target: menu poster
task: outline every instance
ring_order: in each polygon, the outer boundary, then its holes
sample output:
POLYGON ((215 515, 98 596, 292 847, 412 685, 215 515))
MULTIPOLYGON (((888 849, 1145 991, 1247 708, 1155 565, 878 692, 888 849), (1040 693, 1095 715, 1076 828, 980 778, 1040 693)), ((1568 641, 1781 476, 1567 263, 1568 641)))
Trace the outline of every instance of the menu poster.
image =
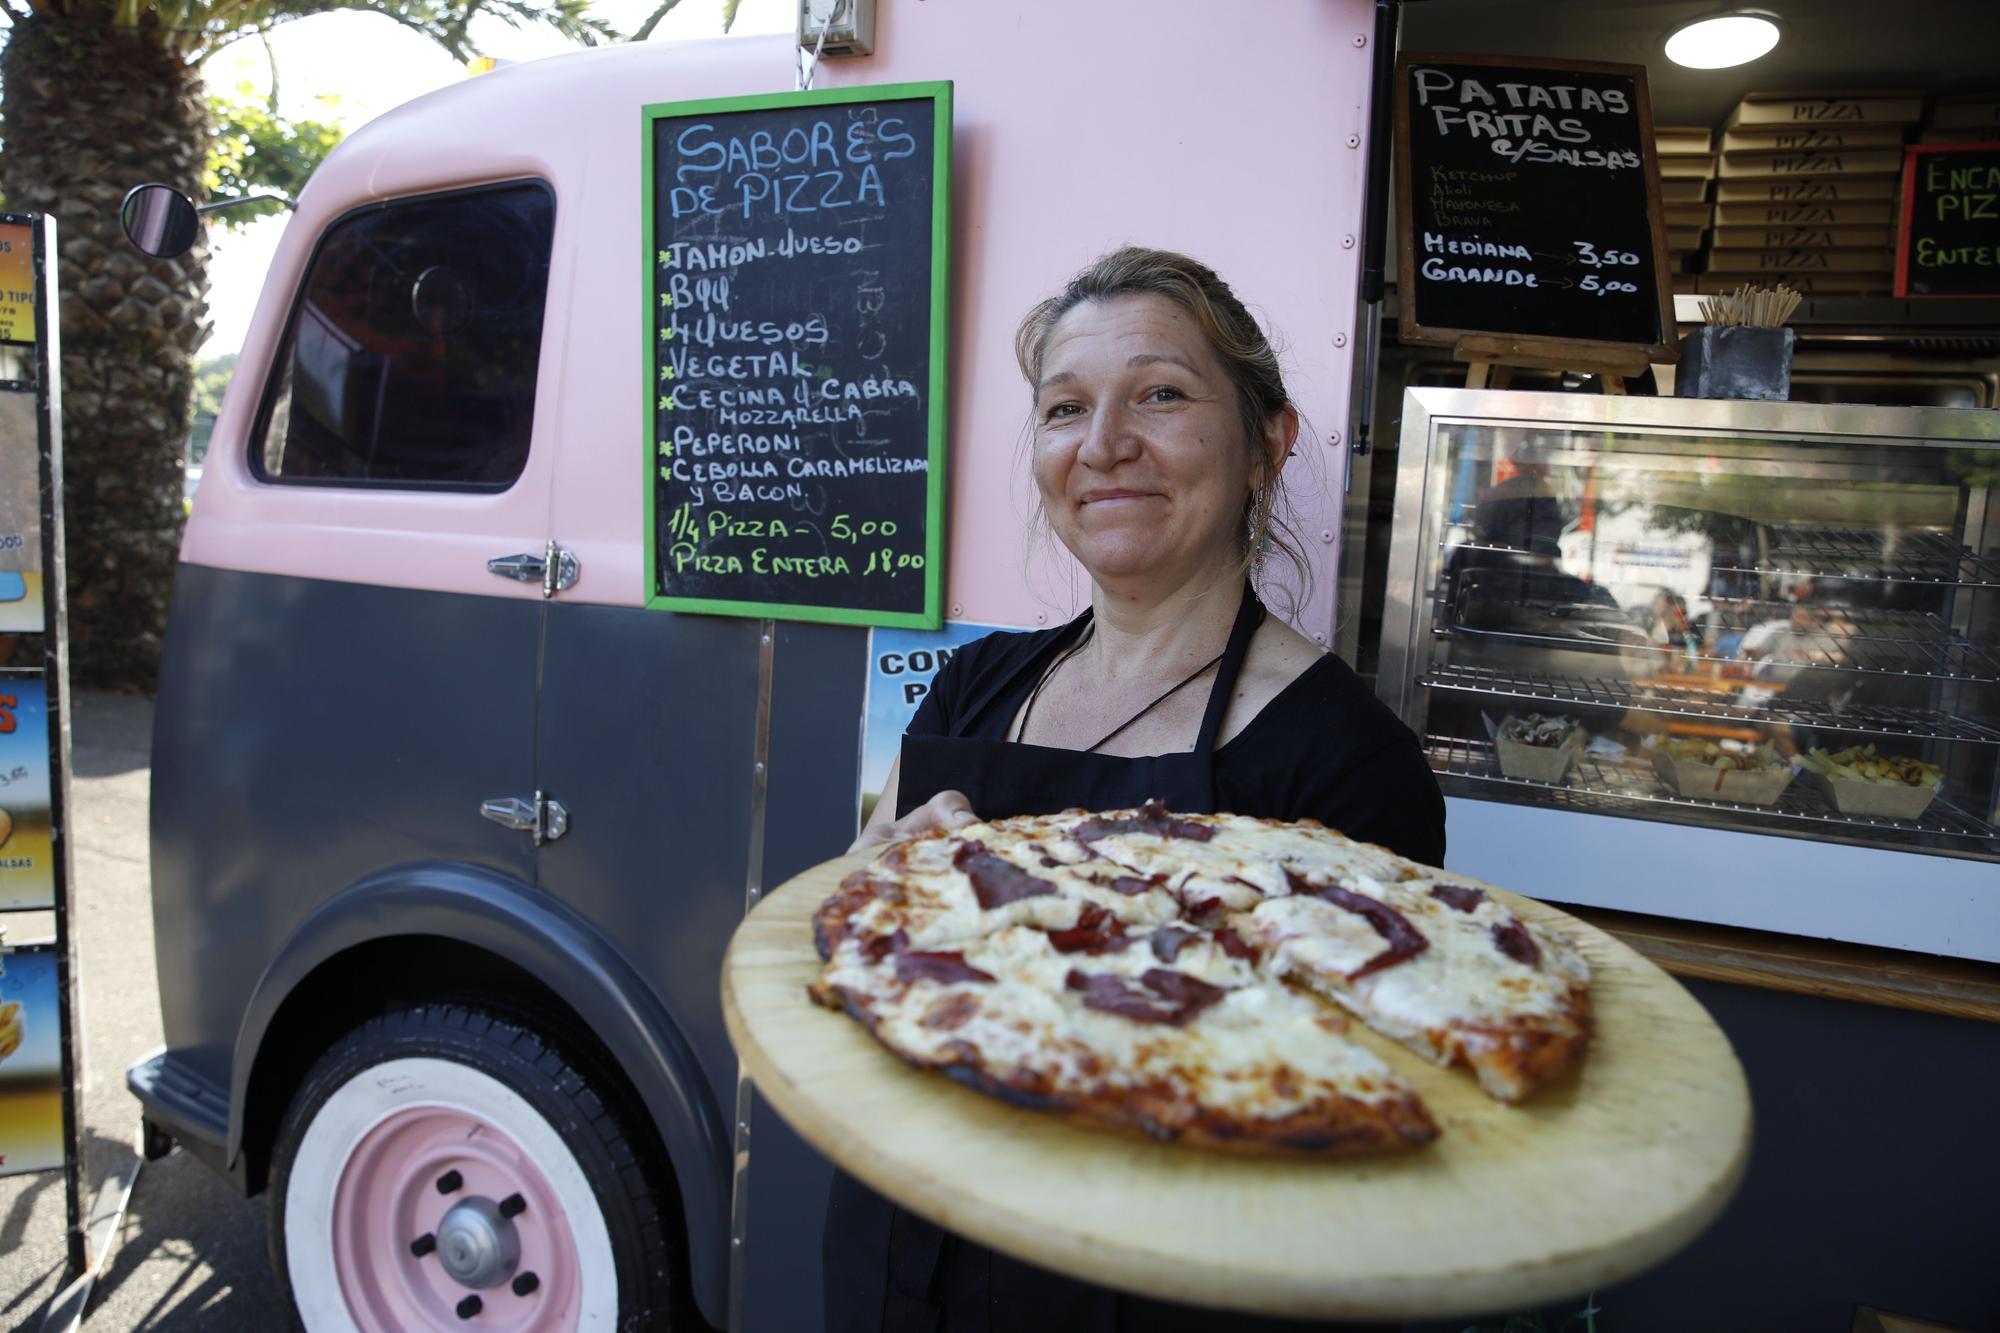
POLYGON ((1469 334, 1535 338, 1645 350, 1653 361, 1673 360, 1673 316, 1649 98, 1643 66, 1464 55, 1403 55, 1397 65, 1396 122, 1402 336, 1408 342, 1448 345, 1469 334))
POLYGON ((33 230, 29 225, 18 223, 0 223, 0 342, 35 343, 34 309, 33 230))
POLYGON ((1917 145, 1905 150, 1895 292, 1897 297, 1989 297, 2000 293, 2000 142, 1917 145))
POLYGON ((19 946, 0 953, 0 1176, 56 1169, 64 1164, 61 1061, 61 1027, 56 946, 51 943, 19 946))
POLYGON ((45 620, 40 569, 42 546, 40 527, 40 451, 35 393, 0 390, 0 633, 41 633, 45 620))
POLYGON ((838 89, 645 107, 647 421, 644 478, 649 608, 921 628, 940 624, 948 259, 950 84, 940 83, 838 89))
POLYGON ((39 675, 0 674, 0 910, 48 910, 54 906, 54 864, 52 842, 49 721, 44 684, 39 675))
POLYGON ((929 690, 932 679, 959 647, 1006 627, 968 622, 946 622, 937 630, 876 629, 870 635, 869 672, 866 681, 859 791, 860 795, 859 824, 867 823, 900 751, 903 734, 929 690))

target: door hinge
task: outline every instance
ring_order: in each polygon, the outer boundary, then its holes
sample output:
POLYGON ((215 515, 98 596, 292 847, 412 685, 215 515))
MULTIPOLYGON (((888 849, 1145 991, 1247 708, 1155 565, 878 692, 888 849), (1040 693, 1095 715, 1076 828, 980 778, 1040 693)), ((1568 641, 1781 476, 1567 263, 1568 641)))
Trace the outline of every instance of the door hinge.
POLYGON ((535 845, 561 838, 567 831, 569 819, 566 807, 538 790, 532 798, 508 797, 490 799, 482 803, 480 810, 482 816, 507 828, 531 832, 535 845))
POLYGON ((544 598, 551 598, 558 592, 567 590, 576 583, 580 573, 580 564, 574 553, 560 547, 555 540, 550 539, 543 553, 520 553, 489 559, 487 566, 490 573, 522 582, 540 582, 544 598))

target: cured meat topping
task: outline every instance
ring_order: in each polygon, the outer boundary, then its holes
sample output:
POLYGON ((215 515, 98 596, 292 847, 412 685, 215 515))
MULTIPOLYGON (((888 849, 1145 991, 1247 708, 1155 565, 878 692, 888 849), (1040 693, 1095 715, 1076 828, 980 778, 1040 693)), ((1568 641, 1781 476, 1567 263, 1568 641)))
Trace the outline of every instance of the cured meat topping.
POLYGON ((1123 924, 1115 920, 1107 910, 1095 904, 1088 904, 1082 909, 1075 927, 1051 929, 1046 932, 1052 946, 1060 953, 1098 954, 1122 950, 1133 942, 1125 933, 1123 924))
POLYGON ((1181 1026, 1222 999, 1229 990, 1165 968, 1150 968, 1137 979, 1109 973, 1087 974, 1073 968, 1066 977, 1065 989, 1083 993, 1083 1002, 1087 1007, 1144 1022, 1181 1026))
POLYGON ((959 982, 992 982, 996 979, 990 974, 967 963, 963 953, 958 951, 905 951, 895 954, 895 969, 898 980, 907 982, 926 979, 948 984, 959 982))
POLYGON ((1225 928, 1219 928, 1212 933, 1223 952, 1233 958, 1253 963, 1257 962, 1261 956, 1260 950, 1254 945, 1243 939, 1232 930, 1225 928))
POLYGON ((1510 917, 1506 922, 1494 925, 1491 932, 1494 943, 1501 953, 1518 962, 1530 967, 1540 967, 1541 951, 1531 935, 1519 921, 1510 917))
POLYGON ((981 908, 991 910, 1025 898, 1052 894, 1058 891, 1054 883, 1028 873, 992 852, 982 843, 967 840, 954 854, 953 865, 970 878, 981 908))
POLYGON ((1210 841, 1214 836, 1213 830, 1204 825, 1169 815, 1161 801, 1153 800, 1145 803, 1136 814, 1118 819, 1089 818, 1077 827, 1073 836, 1086 846, 1100 839, 1129 833, 1143 833, 1163 838, 1180 838, 1202 842, 1210 841))
POLYGON ((1294 893, 1315 896, 1363 917, 1387 943, 1389 947, 1346 975, 1352 981, 1414 957, 1429 948, 1429 941, 1396 909, 1376 899, 1333 884, 1313 885, 1288 868, 1285 873, 1294 893))
POLYGON ((1430 892, 1431 897, 1460 912, 1471 913, 1485 900, 1485 894, 1480 889, 1445 883, 1432 885, 1430 892))
POLYGON ((903 951, 908 945, 907 931, 899 928, 890 934, 874 937, 859 947, 863 955, 869 962, 879 962, 885 957, 903 951))

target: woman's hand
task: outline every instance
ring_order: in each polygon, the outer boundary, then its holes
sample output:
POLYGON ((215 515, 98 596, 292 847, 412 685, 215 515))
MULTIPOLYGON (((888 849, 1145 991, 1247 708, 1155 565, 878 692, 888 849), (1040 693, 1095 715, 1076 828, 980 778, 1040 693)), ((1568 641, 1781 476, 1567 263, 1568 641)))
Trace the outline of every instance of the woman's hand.
POLYGON ((895 787, 891 784, 877 805, 873 817, 848 850, 850 854, 936 829, 951 830, 978 821, 966 796, 955 790, 943 790, 899 820, 887 818, 895 806, 895 787))

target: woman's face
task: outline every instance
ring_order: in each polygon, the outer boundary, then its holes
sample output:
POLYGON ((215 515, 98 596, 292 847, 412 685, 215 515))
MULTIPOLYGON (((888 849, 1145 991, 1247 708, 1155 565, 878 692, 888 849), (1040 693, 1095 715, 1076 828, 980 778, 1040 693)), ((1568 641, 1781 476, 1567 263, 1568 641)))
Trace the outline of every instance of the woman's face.
POLYGON ((1035 402, 1033 474, 1051 525, 1063 543, 1099 582, 1140 579, 1182 582, 1236 561, 1246 500, 1265 469, 1252 458, 1227 372, 1192 317, 1164 298, 1138 295, 1081 303, 1064 316, 1048 337, 1035 402))

